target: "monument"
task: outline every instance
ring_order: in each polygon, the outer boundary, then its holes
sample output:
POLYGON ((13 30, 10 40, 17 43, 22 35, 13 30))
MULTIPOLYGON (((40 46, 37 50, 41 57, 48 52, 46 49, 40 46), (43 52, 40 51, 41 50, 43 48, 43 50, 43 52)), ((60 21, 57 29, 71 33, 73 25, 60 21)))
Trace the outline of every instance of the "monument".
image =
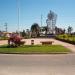
POLYGON ((57 14, 56 14, 52 11, 50 9, 50 13, 49 11, 46 22, 47 24, 47 34, 55 34, 55 27, 57 18, 57 14))

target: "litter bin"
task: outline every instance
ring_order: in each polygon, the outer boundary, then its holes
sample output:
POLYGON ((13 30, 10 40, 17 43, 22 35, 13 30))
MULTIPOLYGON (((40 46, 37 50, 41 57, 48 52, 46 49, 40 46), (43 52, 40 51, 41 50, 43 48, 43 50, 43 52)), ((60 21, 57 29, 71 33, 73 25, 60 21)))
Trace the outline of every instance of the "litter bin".
POLYGON ((31 40, 31 45, 34 45, 34 40, 31 40))

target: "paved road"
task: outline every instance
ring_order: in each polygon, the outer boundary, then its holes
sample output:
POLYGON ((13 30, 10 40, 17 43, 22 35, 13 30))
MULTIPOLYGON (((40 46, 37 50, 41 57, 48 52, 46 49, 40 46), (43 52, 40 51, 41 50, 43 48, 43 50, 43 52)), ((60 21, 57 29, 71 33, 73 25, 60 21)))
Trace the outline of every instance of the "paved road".
POLYGON ((75 54, 68 54, 66 55, 0 55, 0 75, 75 75, 75 54))

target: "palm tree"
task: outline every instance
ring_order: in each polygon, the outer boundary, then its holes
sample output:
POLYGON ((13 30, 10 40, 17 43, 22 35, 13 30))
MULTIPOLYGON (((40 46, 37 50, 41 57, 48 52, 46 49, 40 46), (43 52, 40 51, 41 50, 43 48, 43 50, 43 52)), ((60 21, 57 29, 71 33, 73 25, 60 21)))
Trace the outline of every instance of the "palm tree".
POLYGON ((25 37, 26 33, 24 29, 22 32, 22 37, 25 37))
POLYGON ((38 37, 39 36, 40 28, 38 24, 36 23, 34 23, 31 27, 32 37, 35 36, 33 37, 38 37))
POLYGON ((71 33, 73 29, 71 26, 68 26, 68 30, 67 28, 68 32, 68 34, 72 34, 71 33))
POLYGON ((44 30, 46 35, 47 33, 47 26, 44 26, 42 30, 43 32, 44 30))

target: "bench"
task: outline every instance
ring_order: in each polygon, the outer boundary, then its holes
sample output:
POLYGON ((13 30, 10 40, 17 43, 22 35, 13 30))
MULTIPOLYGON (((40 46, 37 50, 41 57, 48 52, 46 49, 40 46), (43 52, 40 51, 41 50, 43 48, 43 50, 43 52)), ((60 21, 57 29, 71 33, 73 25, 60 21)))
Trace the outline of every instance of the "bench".
POLYGON ((20 41, 20 45, 23 45, 27 42, 24 41, 20 41))
POLYGON ((42 41, 39 43, 42 43, 42 45, 52 45, 53 41, 42 41))

